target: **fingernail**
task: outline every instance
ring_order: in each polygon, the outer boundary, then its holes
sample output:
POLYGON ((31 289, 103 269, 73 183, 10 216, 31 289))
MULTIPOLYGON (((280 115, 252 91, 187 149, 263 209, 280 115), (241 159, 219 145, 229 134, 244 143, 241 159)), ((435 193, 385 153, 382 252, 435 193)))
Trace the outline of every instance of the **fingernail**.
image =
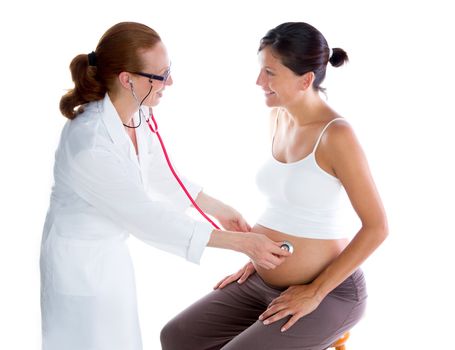
POLYGON ((268 325, 269 323, 268 319, 267 321, 266 319, 263 323, 263 324, 268 325))
POLYGON ((263 318, 262 314, 261 317, 260 315, 258 319, 260 320, 264 319, 263 318))
POLYGON ((281 327, 281 332, 285 332, 286 330, 287 329, 283 327, 282 329, 281 327))

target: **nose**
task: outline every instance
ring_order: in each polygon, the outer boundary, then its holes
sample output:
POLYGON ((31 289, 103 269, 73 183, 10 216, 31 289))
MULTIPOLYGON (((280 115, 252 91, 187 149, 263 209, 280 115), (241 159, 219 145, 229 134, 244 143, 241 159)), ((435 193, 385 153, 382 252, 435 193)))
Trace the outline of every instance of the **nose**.
POLYGON ((264 76, 266 75, 264 75, 262 70, 261 70, 258 76, 256 81, 256 85, 261 86, 265 85, 264 84, 264 76))
POLYGON ((173 84, 173 80, 172 75, 169 75, 165 83, 165 85, 169 86, 173 84))

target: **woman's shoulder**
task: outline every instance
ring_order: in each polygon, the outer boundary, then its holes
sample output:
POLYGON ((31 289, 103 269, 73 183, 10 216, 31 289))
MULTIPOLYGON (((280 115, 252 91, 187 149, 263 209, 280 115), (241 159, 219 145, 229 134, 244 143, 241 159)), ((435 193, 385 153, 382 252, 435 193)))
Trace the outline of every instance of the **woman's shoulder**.
POLYGON ((354 133, 353 127, 349 121, 345 118, 341 116, 337 115, 332 118, 323 122, 325 131, 324 134, 326 134, 332 138, 343 138, 350 135, 354 133))
POLYGON ((108 136, 103 130, 104 128, 100 114, 91 102, 87 107, 89 108, 84 108, 84 111, 78 115, 72 120, 69 123, 66 134, 66 143, 72 151, 72 153, 77 153, 84 150, 92 149, 103 144, 102 140, 108 136))
POLYGON ((353 127, 349 121, 345 117, 338 116, 328 120, 325 124, 325 129, 320 139, 320 147, 327 150, 332 153, 332 152, 347 151, 352 150, 353 147, 357 147, 359 146, 356 134, 353 127))

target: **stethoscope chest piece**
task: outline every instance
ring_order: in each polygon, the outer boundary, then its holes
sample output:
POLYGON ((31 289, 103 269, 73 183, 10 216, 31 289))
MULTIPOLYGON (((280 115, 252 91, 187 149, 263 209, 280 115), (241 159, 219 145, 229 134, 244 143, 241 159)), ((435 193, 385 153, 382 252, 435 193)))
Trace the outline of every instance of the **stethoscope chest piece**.
POLYGON ((289 242, 288 241, 284 241, 284 242, 280 247, 280 248, 289 252, 292 254, 294 250, 294 249, 293 245, 289 242))

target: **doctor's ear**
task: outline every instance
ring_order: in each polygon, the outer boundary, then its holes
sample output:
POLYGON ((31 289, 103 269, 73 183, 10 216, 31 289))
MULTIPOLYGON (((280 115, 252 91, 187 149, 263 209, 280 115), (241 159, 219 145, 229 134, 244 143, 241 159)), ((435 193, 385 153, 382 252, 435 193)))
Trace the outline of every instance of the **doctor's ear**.
POLYGON ((121 72, 118 77, 120 82, 123 87, 129 89, 129 90, 133 88, 134 84, 130 73, 126 72, 121 72))

